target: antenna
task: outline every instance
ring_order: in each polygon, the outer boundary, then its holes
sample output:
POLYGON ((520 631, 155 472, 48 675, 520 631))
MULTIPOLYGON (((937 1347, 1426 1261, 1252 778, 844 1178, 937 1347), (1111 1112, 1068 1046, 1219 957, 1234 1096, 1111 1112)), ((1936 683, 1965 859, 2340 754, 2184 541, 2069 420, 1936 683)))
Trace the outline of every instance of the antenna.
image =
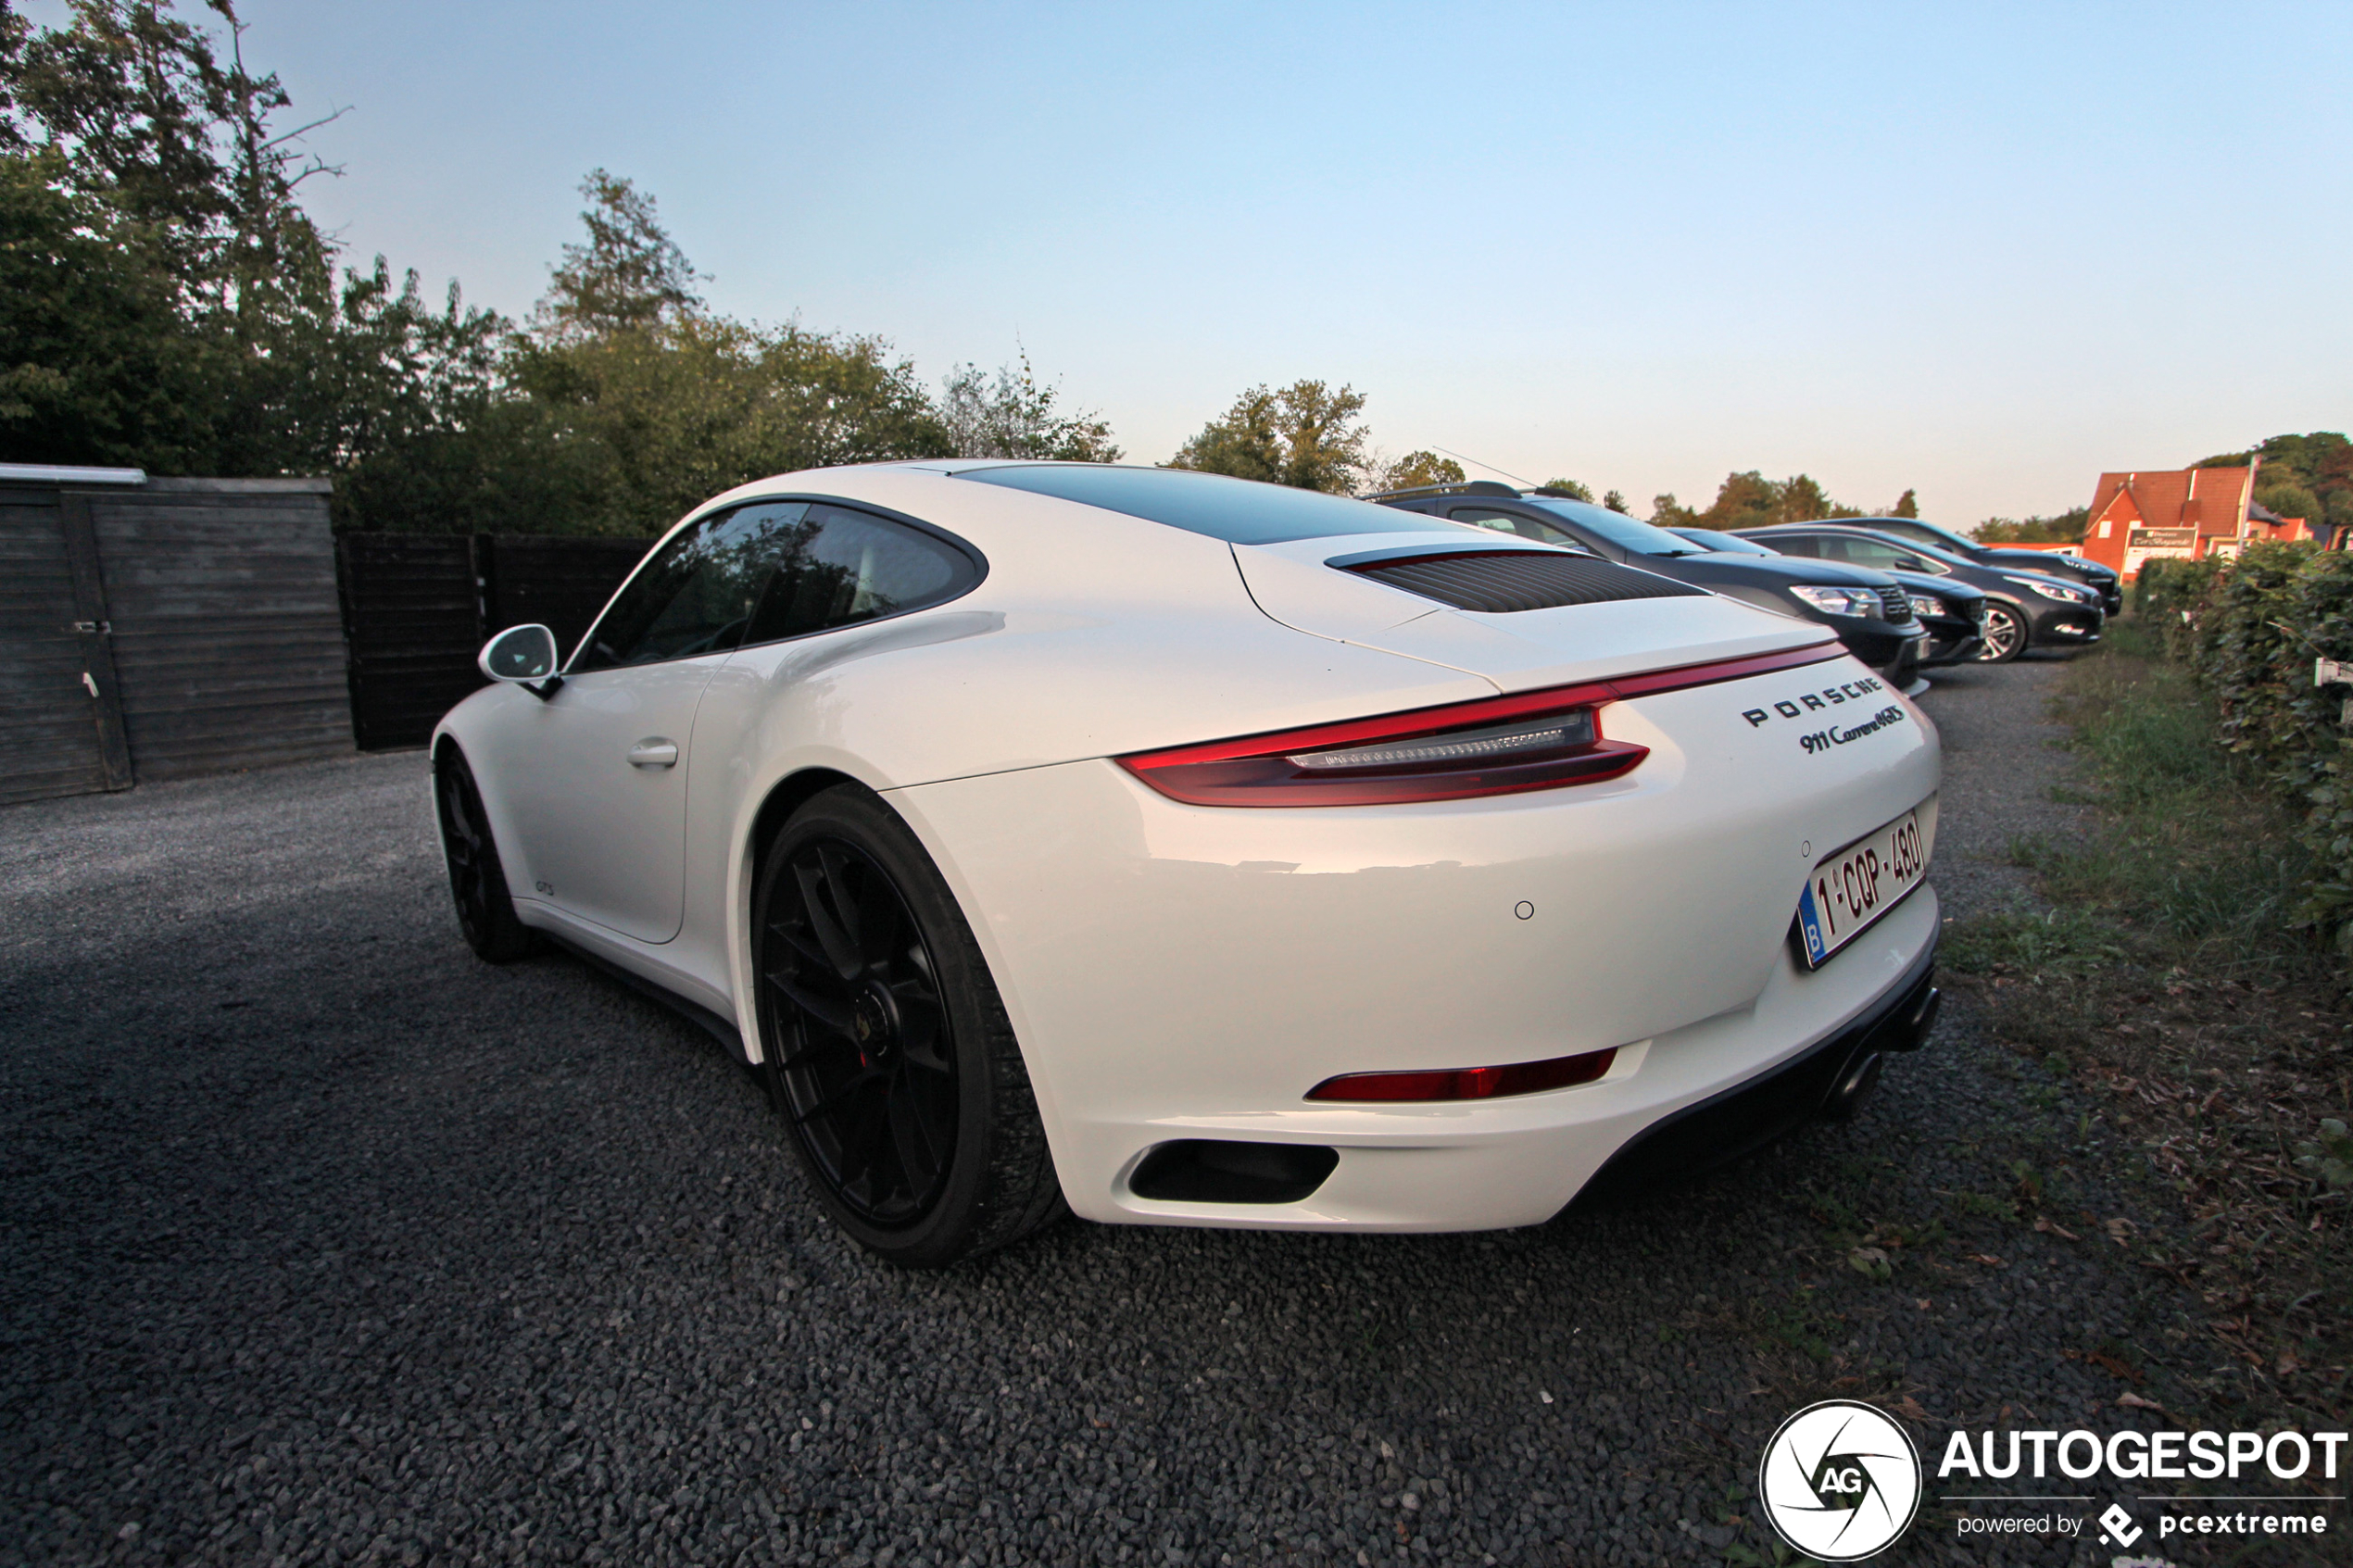
POLYGON ((1451 457, 1497 473, 1517 484, 1532 489, 1536 487, 1533 482, 1529 482, 1490 464, 1452 450, 1433 445, 1431 449, 1444 456, 1451 457))

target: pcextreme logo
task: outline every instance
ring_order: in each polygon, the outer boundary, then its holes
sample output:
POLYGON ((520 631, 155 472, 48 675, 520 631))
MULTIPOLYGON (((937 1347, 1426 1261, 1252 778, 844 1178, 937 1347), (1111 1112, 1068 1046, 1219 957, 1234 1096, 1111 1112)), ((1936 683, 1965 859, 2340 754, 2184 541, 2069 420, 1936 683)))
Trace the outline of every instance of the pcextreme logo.
POLYGON ((1768 1521, 1791 1548, 1822 1562, 1847 1562, 1871 1557, 1894 1543, 1913 1522, 1922 1497, 1922 1465, 1910 1437, 1897 1423, 1874 1407, 1856 1401, 1829 1400, 1805 1408, 1785 1421, 1768 1443, 1760 1467, 1759 1492, 1768 1521))

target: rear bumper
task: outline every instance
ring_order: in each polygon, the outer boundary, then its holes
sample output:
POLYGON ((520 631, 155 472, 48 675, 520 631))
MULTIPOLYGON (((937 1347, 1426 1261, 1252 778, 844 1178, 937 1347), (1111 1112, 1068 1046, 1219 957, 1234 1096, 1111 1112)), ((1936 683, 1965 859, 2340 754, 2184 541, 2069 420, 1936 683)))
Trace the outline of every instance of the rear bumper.
POLYGON ((1606 710, 1605 733, 1654 748, 1641 770, 1606 784, 1471 801, 1322 810, 1228 810, 1171 802, 1110 762, 1071 764, 925 784, 887 794, 926 845, 971 921, 1020 1040, 1066 1198, 1094 1221, 1291 1229, 1466 1230, 1539 1223, 1559 1210, 1614 1153, 1662 1119, 1784 1064, 1861 1018, 1902 985, 1936 938, 1935 894, 1920 889, 1818 972, 1799 969, 1785 939, 1812 860, 1914 806, 1933 840, 1936 739, 1912 709, 1853 665, 1836 661, 1743 682, 1622 702, 1606 710), (1492 1100, 1402 1104, 1314 1102, 1308 1090, 1333 1075, 1526 1063, 1607 1048, 1617 1055, 1597 1082, 1492 1100), (1205 1162, 1179 1182, 1148 1161, 1167 1146, 1206 1142, 1296 1146, 1334 1155, 1311 1191, 1275 1202, 1186 1199, 1247 1170, 1205 1162))
POLYGON ((1849 1071, 1870 1054, 1915 1050, 1925 1043, 1924 1016, 1933 1018, 1934 944, 1932 940, 1899 982, 1850 1023, 1772 1070, 1664 1117, 1614 1154, 1579 1194, 1580 1200, 1613 1198, 1685 1179, 1738 1160, 1793 1132, 1822 1110, 1849 1071))
POLYGON ((1754 1006, 1623 1047, 1610 1073, 1595 1084, 1468 1106, 1311 1107, 1297 1101, 1227 1116, 1171 1118, 1090 1130, 1119 1154, 1105 1190, 1073 1191, 1079 1170, 1061 1172, 1072 1206, 1088 1218, 1116 1222, 1239 1228, 1442 1232, 1515 1227, 1545 1223, 1606 1174, 1605 1193, 1622 1194, 1682 1179, 1781 1136, 1820 1110, 1832 1087, 1866 1050, 1882 1049, 1930 984, 1939 917, 1933 888, 1924 888, 1819 972, 1807 973, 1788 959, 1754 1006), (1138 1178, 1159 1149, 1196 1140, 1330 1151, 1328 1173, 1306 1195, 1286 1202, 1157 1201, 1137 1192, 1138 1178))

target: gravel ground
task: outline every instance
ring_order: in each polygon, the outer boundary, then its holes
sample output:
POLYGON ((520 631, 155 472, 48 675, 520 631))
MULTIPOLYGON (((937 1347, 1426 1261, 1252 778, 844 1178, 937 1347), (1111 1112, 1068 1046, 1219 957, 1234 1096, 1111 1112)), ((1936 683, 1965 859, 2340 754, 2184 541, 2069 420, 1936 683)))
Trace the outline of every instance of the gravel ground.
MULTIPOLYGON (((1798 1404, 1840 1390, 1914 1402, 1927 1441, 2011 1407, 2047 1424, 2113 1424, 2115 1379, 2065 1351, 2152 1340, 2188 1308, 2160 1279, 1991 1219, 1974 1242, 2007 1266, 1903 1253, 1890 1283, 1845 1268, 1846 1226, 1951 1210, 1950 1194, 1998 1190, 2020 1128, 2073 1115, 1956 1015, 1852 1127, 1817 1129, 1696 1187, 1520 1232, 1451 1237, 1326 1237, 1062 1225, 1012 1252, 942 1276, 898 1274, 846 1247, 820 1215, 754 1083, 698 1031, 561 956, 496 971, 472 961, 454 935, 417 754, 407 753, 7 809, 0 830, 0 1562, 1718 1562, 1758 1537, 1740 1517, 1764 1436, 1798 1404)), ((1951 674, 1926 701, 1949 746, 1938 872, 1952 914, 2025 896, 1991 859, 2013 834, 2065 825, 2041 710, 2055 665, 1951 674)), ((2072 1561, 2060 1547, 1967 1544, 1933 1512, 1892 1561, 2072 1561)))

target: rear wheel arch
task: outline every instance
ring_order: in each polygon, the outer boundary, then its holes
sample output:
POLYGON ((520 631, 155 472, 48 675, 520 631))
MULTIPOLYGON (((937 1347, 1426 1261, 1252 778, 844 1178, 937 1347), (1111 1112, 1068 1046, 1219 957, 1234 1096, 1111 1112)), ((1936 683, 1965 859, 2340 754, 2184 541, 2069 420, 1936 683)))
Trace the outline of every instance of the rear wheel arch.
MULTIPOLYGON (((991 966, 954 887, 922 833, 894 803, 862 781, 831 770, 811 769, 777 784, 756 811, 745 859, 750 880, 744 934, 750 987, 743 1027, 809 1178, 838 1223, 863 1246, 899 1263, 936 1267, 1019 1238, 1063 1210, 1063 1196, 1020 1039, 1006 1013, 991 966), (938 1107, 960 1131, 945 1142, 953 1154, 931 1177, 943 1185, 902 1194, 918 1207, 911 1215, 864 1211, 851 1179, 869 1181, 881 1163, 844 1162, 859 1142, 827 1108, 858 1090, 853 1084, 891 1072, 939 1086, 906 1066, 939 1053, 901 1020, 910 986, 929 992, 929 1012, 946 1039, 953 1106, 938 1107), (913 943, 917 965, 882 976, 892 1003, 875 1008, 875 1060, 868 1060, 867 1002, 848 998, 848 1014, 857 1014, 856 1072, 832 1084, 820 1081, 844 1063, 844 997, 809 998, 840 982, 872 995, 896 947, 913 943), (824 958, 808 967, 827 922, 812 914, 789 935, 786 909, 821 904, 820 883, 835 911, 824 958), (897 909, 898 918, 875 923, 870 907, 897 909)), ((889 1090, 891 1139, 901 1136, 899 1110, 915 1125, 918 1110, 937 1097, 889 1090)), ((940 1145, 928 1132, 918 1142, 936 1160, 940 1145)))

